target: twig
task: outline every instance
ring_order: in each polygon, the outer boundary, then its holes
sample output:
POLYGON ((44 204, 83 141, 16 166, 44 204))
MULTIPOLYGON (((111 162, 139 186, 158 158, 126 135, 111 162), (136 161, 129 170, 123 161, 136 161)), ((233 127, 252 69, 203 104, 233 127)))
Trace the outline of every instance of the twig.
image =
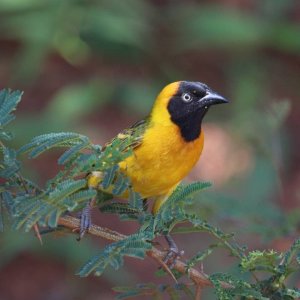
POLYGON ((162 267, 170 276, 175 282, 177 285, 178 283, 178 282, 176 278, 166 263, 162 260, 157 257, 155 257, 153 256, 154 259, 157 260, 157 261, 162 267))
MULTIPOLYGON (((209 276, 203 272, 201 272, 193 268, 188 269, 186 264, 180 260, 176 260, 174 267, 175 270, 183 274, 187 274, 192 281, 198 286, 203 287, 209 287, 213 286, 212 282, 209 280, 209 276)), ((92 235, 106 239, 112 241, 119 241, 126 238, 127 236, 115 231, 102 227, 96 225, 92 225, 89 230, 88 233, 92 235)), ((80 219, 70 216, 64 216, 59 218, 58 223, 60 225, 70 229, 74 231, 79 228, 80 224, 80 219)), ((162 262, 165 256, 165 252, 161 251, 154 247, 152 249, 146 252, 147 256, 152 258, 158 262, 162 262)), ((232 286, 225 282, 220 284, 225 288, 232 288, 232 286)))
POLYGON ((202 288, 199 284, 196 288, 195 300, 201 300, 202 288))

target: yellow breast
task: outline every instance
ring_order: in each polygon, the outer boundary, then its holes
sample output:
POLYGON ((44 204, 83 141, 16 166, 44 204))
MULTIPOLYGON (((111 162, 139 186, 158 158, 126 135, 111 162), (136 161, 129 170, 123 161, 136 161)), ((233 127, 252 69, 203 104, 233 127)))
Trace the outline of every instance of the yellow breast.
POLYGON ((165 195, 185 177, 197 162, 202 151, 204 138, 202 133, 198 139, 191 142, 185 142, 182 138, 178 127, 170 122, 167 124, 154 124, 146 131, 141 146, 134 150, 134 154, 119 164, 121 169, 129 176, 133 185, 134 190, 138 192, 144 197, 151 197, 165 195))

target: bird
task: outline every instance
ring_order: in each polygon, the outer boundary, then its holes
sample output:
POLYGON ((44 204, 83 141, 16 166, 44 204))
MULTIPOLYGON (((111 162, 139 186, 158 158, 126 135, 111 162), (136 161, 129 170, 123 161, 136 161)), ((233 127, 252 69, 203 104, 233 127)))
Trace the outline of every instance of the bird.
MULTIPOLYGON (((124 130, 113 139, 108 145, 116 139, 127 139, 131 138, 132 143, 129 145, 132 149, 132 154, 119 163, 119 168, 130 180, 134 191, 140 194, 143 199, 154 199, 154 204, 151 211, 155 215, 177 186, 188 174, 200 158, 204 144, 204 135, 202 127, 202 121, 211 106, 229 102, 228 100, 203 83, 191 81, 178 81, 169 84, 162 89, 154 102, 151 112, 147 118, 137 122, 129 128, 124 130)), ((101 182, 102 176, 101 172, 93 171, 88 178, 88 186, 91 188, 97 188, 101 182)), ((168 235, 166 238, 172 252, 178 252, 178 248, 172 238, 168 235)), ((86 220, 82 222, 82 227, 88 227, 90 224, 86 220)), ((82 232, 88 228, 82 228, 82 232)))

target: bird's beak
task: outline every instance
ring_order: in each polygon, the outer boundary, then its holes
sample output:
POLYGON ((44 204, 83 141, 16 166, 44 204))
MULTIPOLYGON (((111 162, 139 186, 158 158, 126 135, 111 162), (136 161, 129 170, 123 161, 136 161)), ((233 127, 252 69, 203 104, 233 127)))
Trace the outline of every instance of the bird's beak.
POLYGON ((200 100, 201 106, 209 106, 217 104, 227 103, 230 101, 228 100, 222 96, 212 91, 208 91, 206 95, 200 100))

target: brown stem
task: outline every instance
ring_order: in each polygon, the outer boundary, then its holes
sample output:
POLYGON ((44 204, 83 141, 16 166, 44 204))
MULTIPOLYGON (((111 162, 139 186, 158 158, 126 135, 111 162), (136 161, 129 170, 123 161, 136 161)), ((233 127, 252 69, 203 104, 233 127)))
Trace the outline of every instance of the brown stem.
POLYGON ((195 300, 201 300, 202 288, 202 286, 198 285, 196 288, 195 300))
MULTIPOLYGON (((187 266, 183 261, 177 260, 174 265, 174 269, 183 274, 187 274, 190 279, 198 286, 205 287, 210 286, 214 286, 209 279, 208 275, 193 268, 187 270, 187 266)), ((112 241, 119 241, 126 238, 127 236, 115 231, 102 227, 96 225, 92 225, 89 230, 88 233, 92 235, 106 239, 112 241)), ((77 230, 80 226, 80 219, 70 216, 64 216, 59 218, 58 225, 63 226, 72 230, 77 230)), ((147 256, 151 257, 162 265, 163 265, 163 260, 165 256, 165 252, 161 251, 154 247, 152 249, 146 252, 147 256)), ((232 288, 232 286, 226 283, 222 283, 223 288, 232 288)))

